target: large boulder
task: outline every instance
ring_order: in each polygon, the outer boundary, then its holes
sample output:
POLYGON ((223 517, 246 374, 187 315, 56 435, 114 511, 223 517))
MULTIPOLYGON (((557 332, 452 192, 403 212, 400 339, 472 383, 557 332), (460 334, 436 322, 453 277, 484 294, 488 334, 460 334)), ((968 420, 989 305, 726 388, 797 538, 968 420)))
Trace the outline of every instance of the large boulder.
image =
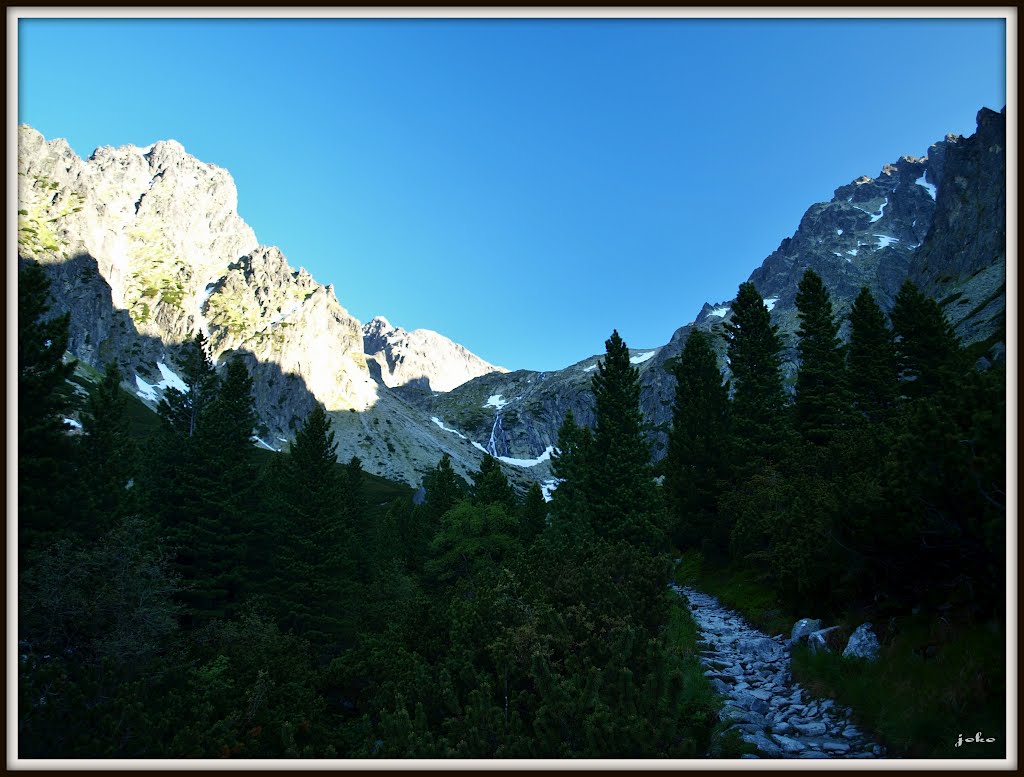
POLYGON ((812 633, 822 628, 822 621, 817 619, 803 618, 794 625, 791 634, 791 643, 795 644, 805 639, 812 633))
POLYGON ((877 636, 873 633, 871 623, 864 623, 857 628, 851 636, 843 654, 843 658, 861 658, 873 661, 879 657, 880 646, 877 636))

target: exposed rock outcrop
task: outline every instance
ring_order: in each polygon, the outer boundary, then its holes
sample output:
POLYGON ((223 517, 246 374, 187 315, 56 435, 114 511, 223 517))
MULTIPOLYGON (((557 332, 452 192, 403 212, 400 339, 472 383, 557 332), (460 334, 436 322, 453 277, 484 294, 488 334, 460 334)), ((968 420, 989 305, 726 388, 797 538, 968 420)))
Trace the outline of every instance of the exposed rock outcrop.
MULTIPOLYGON (((341 306, 331 286, 321 286, 304 270, 294 270, 277 248, 259 246, 253 232, 237 214, 237 192, 228 171, 192 158, 176 141, 160 141, 149 147, 100 148, 87 160, 79 159, 64 140, 47 141, 29 126, 19 128, 19 256, 43 263, 53 281, 54 313, 71 313, 71 353, 89 366, 101 369, 110 358, 119 362, 127 388, 154 407, 173 370, 175 352, 199 331, 207 336, 214 358, 220 362, 236 354, 245 360, 253 376, 259 438, 265 447, 283 449, 317 401, 330 410, 343 460, 359 454, 370 472, 413 483, 446 452, 457 470, 464 474, 478 468, 483 453, 467 439, 454 438, 431 422, 430 415, 373 380, 364 354, 362 325, 341 306)), ((445 339, 469 371, 486 363, 445 339)))
POLYGON ((417 329, 410 332, 393 326, 384 317, 376 317, 363 326, 363 351, 380 366, 380 380, 388 387, 411 385, 438 392, 447 392, 473 378, 494 372, 508 372, 504 368, 491 365, 462 346, 431 330, 417 329))

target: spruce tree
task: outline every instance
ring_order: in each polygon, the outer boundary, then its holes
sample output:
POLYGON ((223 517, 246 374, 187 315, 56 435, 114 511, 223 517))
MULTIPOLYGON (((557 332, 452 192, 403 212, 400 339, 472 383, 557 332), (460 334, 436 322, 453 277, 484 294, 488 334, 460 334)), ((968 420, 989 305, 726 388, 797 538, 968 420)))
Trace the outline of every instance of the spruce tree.
MULTIPOLYGON (((367 508, 365 476, 361 460, 354 454, 345 466, 344 476, 345 484, 345 506, 353 547, 357 549, 364 549, 371 546, 373 532, 367 508)), ((355 578, 364 583, 371 578, 371 554, 364 552, 354 552, 355 578)))
POLYGON ((398 534, 404 547, 400 556, 406 560, 407 569, 414 571, 421 568, 427 556, 429 545, 441 527, 441 517, 464 499, 467 491, 465 482, 454 470, 449 456, 445 453, 434 468, 425 473, 422 481, 425 497, 424 503, 411 509, 402 509, 395 511, 398 534))
POLYGON ((716 521, 718 496, 727 473, 729 404, 727 387, 723 382, 708 336, 699 330, 693 330, 687 339, 682 355, 674 370, 676 385, 672 424, 665 463, 665 484, 673 515, 673 540, 678 548, 698 547, 705 538, 724 549, 728 543, 728 535, 720 531, 716 521))
POLYGON ((455 472, 452 466, 450 457, 445 453, 434 469, 429 471, 423 478, 423 486, 426 492, 425 503, 427 521, 435 532, 439 528, 441 516, 464 498, 466 491, 465 482, 455 472))
POLYGON ((24 265, 19 274, 18 289, 18 487, 19 546, 22 550, 33 552, 67 530, 73 515, 77 514, 74 493, 74 451, 63 417, 71 410, 67 382, 74 371, 74 361, 64 363, 63 358, 69 343, 69 314, 50 317, 50 283, 44 270, 33 261, 24 265))
POLYGON ((348 506, 348 473, 337 464, 337 442, 324 408, 318 404, 297 433, 289 455, 284 459, 277 489, 280 530, 276 567, 278 578, 276 586, 280 605, 279 618, 284 630, 292 629, 328 653, 337 650, 351 639, 354 569, 352 558, 358 551, 353 542, 351 517, 348 506))
POLYGON ((500 504, 509 511, 515 510, 516 504, 516 498, 506 476, 502 471, 497 459, 489 454, 485 454, 479 471, 472 474, 473 483, 470 493, 472 502, 477 505, 500 504))
POLYGON ((801 362, 796 385, 795 417, 798 430, 805 441, 819 445, 827 444, 844 425, 849 402, 844 371, 844 355, 838 334, 839 326, 834 317, 830 295, 819 276, 812 269, 806 269, 798 288, 796 303, 801 324, 797 332, 799 339, 798 350, 801 362))
POLYGON ((930 397, 958 376, 962 356, 958 339, 939 305, 924 294, 908 279, 900 289, 890 315, 896 339, 897 360, 902 381, 901 392, 911 398, 930 397))
POLYGON ((131 514, 137 509, 137 489, 134 483, 138 453, 129 428, 126 412, 127 398, 121 387, 121 374, 115 361, 106 366, 103 380, 90 393, 86 409, 82 416, 83 432, 81 443, 83 457, 89 464, 89 476, 83 480, 86 504, 94 536, 113 527, 118 520, 131 514))
POLYGON ((595 398, 594 477, 589 497, 593 507, 594 526, 598 535, 616 539, 626 539, 636 545, 659 547, 665 538, 657 524, 656 503, 653 490, 649 447, 643 433, 643 417, 640 406, 640 390, 639 371, 630 364, 629 350, 616 330, 605 343, 606 355, 598 364, 592 383, 595 398))
POLYGON ((190 437, 195 435, 200 417, 208 404, 217 396, 218 381, 205 336, 201 332, 196 334, 194 340, 184 344, 176 362, 186 388, 184 392, 174 388, 168 388, 160 404, 159 411, 165 422, 171 425, 181 436, 190 437))
POLYGON ((894 406, 898 390, 896 358, 892 332, 887 325, 885 314, 877 304, 867 287, 863 287, 850 310, 849 318, 851 327, 847 366, 847 371, 853 406, 871 421, 878 421, 894 406))
POLYGON ((540 485, 534 481, 527 492, 522 509, 522 518, 520 535, 523 546, 528 547, 542 534, 545 527, 548 510, 540 485))
POLYGON ((197 466, 193 475, 200 490, 202 529, 209 543, 209 560, 213 574, 214 591, 223 592, 223 604, 212 608, 219 612, 223 605, 225 614, 233 613, 251 587, 248 582, 249 552, 253 542, 252 517, 257 507, 257 469, 255 465, 252 437, 257 418, 253 404, 251 376, 241 358, 235 357, 228 362, 217 396, 202 409, 195 435, 190 441, 197 466))
POLYGON ((571 409, 566 412, 558 434, 558 443, 551 457, 551 470, 559 485, 552 496, 551 517, 548 535, 557 544, 575 544, 591 534, 593 530, 588 495, 591 489, 592 475, 591 467, 593 454, 590 427, 578 427, 571 409))
POLYGON ((772 459, 777 458, 773 453, 780 436, 785 435, 786 420, 783 416, 785 397, 780 366, 782 344, 777 325, 772 324, 769 310, 753 283, 747 282, 740 285, 736 300, 733 305, 733 320, 725 324, 728 342, 728 354, 734 390, 732 410, 732 426, 735 444, 734 459, 740 466, 756 457, 772 459))

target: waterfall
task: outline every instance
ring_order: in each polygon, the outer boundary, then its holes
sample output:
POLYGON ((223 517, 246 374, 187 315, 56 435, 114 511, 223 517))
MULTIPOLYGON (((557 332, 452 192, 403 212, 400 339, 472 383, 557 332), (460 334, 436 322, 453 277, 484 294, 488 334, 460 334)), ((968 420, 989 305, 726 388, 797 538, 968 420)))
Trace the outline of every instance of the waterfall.
POLYGON ((501 414, 500 409, 496 414, 488 442, 486 446, 485 451, 496 458, 502 455, 507 455, 508 451, 508 447, 501 421, 501 414))

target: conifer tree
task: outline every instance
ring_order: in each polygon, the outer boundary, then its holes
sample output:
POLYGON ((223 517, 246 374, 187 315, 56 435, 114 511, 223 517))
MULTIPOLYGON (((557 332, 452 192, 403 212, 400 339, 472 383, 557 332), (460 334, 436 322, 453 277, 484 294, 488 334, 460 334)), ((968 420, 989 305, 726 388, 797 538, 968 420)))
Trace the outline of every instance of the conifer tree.
POLYGON ((430 471, 424 476, 423 483, 426 493, 425 503, 427 522, 432 528, 431 535, 440 525, 440 517, 464 498, 466 490, 465 482, 457 475, 452 467, 450 457, 445 453, 434 469, 430 471))
POLYGON ((89 476, 83 480, 87 508, 94 535, 113 527, 118 520, 137 510, 137 490, 133 481, 136 475, 137 450, 129 429, 126 413, 127 398, 121 387, 121 374, 115 361, 106 366, 103 380, 91 391, 85 412, 82 416, 83 434, 81 441, 83 458, 89 465, 89 476))
POLYGON ((232 614, 251 587, 248 583, 249 551, 253 542, 252 517, 257 507, 257 471, 253 457, 252 435, 257 420, 252 398, 252 379, 242 359, 235 357, 228 362, 216 396, 203 410, 191 444, 196 465, 193 476, 200 491, 202 529, 209 544, 209 560, 213 574, 214 591, 223 592, 225 614, 232 614))
POLYGON ((887 325, 885 315, 874 299, 867 287, 863 286, 851 309, 849 316, 851 328, 847 362, 849 383, 854 407, 872 421, 880 419, 895 403, 898 389, 896 360, 892 333, 887 325))
POLYGON ((926 296, 908 279, 900 289, 890 315, 896 339, 897 360, 902 380, 901 390, 904 395, 913 398, 931 396, 957 377, 961 354, 959 341, 942 310, 934 300, 926 296))
POLYGON ((733 432, 736 445, 735 459, 739 465, 755 457, 773 458, 772 452, 785 425, 782 415, 785 404, 785 396, 780 368, 781 341, 777 325, 772 325, 769 310, 752 282, 741 283, 733 309, 733 320, 725 324, 728 341, 728 354, 734 390, 732 410, 733 432))
POLYGON ((479 471, 472 475, 471 499, 476 505, 500 504, 509 511, 515 510, 516 504, 515 495, 496 458, 489 454, 485 454, 479 471))
POLYGON ((69 343, 69 314, 50 317, 50 283, 44 270, 36 262, 29 262, 20 269, 18 284, 18 479, 19 545, 22 550, 35 550, 55 538, 55 533, 66 530, 71 516, 75 514, 73 448, 63 418, 70 409, 66 382, 74 370, 74 362, 63 363, 63 358, 69 343))
POLYGON ((636 545, 659 546, 664 538, 656 520, 649 447, 643 433, 643 417, 640 407, 640 390, 639 371, 630 364, 629 350, 616 330, 605 343, 606 355, 597 365, 597 372, 592 381, 595 400, 595 421, 593 466, 594 478, 588 495, 592 504, 595 530, 599 535, 615 539, 626 539, 636 545))
MULTIPOLYGON (((365 473, 360 459, 354 454, 345 466, 345 508, 351 533, 351 543, 355 549, 369 548, 372 541, 373 530, 369 522, 365 489, 365 473)), ((361 582, 367 582, 371 576, 370 553, 354 552, 355 577, 361 582)))
POLYGON ((209 619, 233 615, 251 588, 247 569, 252 538, 250 526, 256 505, 256 472, 251 439, 255 422, 251 378, 243 362, 237 358, 228 362, 223 381, 218 379, 201 335, 187 345, 179 362, 187 392, 168 389, 159 409, 163 424, 150 453, 146 492, 148 509, 156 515, 174 550, 174 569, 184 582, 180 595, 184 605, 183 624, 193 627, 209 619))
POLYGON ((844 355, 838 334, 839 326, 834 317, 830 296, 821 279, 813 270, 807 268, 799 285, 796 302, 801 325, 797 332, 799 339, 798 350, 801 362, 796 387, 795 415, 797 427, 805 441, 820 445, 827 444, 843 426, 849 402, 844 371, 844 355))
POLYGON ((284 630, 292 629, 328 652, 338 649, 351 638, 353 562, 354 546, 348 500, 349 473, 338 466, 335 436, 324 408, 318 404, 297 433, 289 455, 284 459, 278 487, 280 532, 276 565, 278 575, 277 588, 281 608, 279 617, 284 630))
POLYGON ((449 456, 444 454, 435 467, 425 473, 422 484, 426 496, 421 505, 398 507, 388 512, 394 516, 398 538, 403 546, 397 556, 403 559, 409 572, 419 570, 426 559, 430 543, 440 529, 442 516, 465 498, 467 489, 465 482, 454 470, 449 456))
POLYGON ((588 496, 591 486, 592 437, 589 427, 581 427, 576 424, 571 408, 566 413, 558 433, 558 444, 551 457, 551 470, 559 485, 553 494, 551 508, 550 537, 558 543, 576 544, 584 538, 591 535, 593 530, 588 496))
POLYGON ((673 540, 679 548, 693 547, 706 538, 723 549, 727 546, 729 535, 721 533, 716 525, 717 499, 727 473, 729 400, 727 387, 723 382, 708 336, 699 330, 693 330, 687 339, 681 358, 675 368, 676 386, 672 425, 665 464, 665 483, 674 519, 673 540))
POLYGON ((542 533, 546 525, 548 509, 540 485, 534 481, 527 492, 522 509, 522 519, 520 537, 524 547, 529 547, 542 533))
POLYGON ((167 388, 157 410, 161 421, 160 430, 147 451, 143 488, 147 509, 170 534, 172 546, 185 553, 175 564, 176 571, 188 580, 189 546, 187 522, 194 519, 200 502, 198 479, 204 478, 205 462, 200 461, 192 441, 198 430, 200 417, 206 405, 216 397, 219 381, 203 339, 200 333, 195 339, 184 344, 175 361, 185 386, 184 392, 172 387, 167 388))
POLYGON ((216 397, 218 389, 218 381, 205 336, 201 332, 196 334, 194 340, 184 345, 176 361, 186 388, 184 392, 172 387, 167 389, 159 407, 159 411, 164 420, 174 428, 180 436, 191 437, 195 435, 200 418, 207 404, 216 397))

